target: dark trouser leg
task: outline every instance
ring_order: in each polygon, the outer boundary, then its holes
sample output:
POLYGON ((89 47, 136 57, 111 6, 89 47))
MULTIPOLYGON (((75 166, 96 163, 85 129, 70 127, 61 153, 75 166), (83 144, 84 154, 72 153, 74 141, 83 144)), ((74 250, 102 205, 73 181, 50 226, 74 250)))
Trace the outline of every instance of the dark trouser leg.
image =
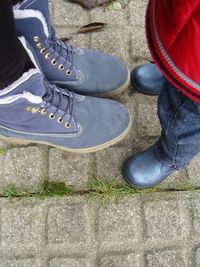
POLYGON ((17 1, 12 2, 12 0, 2 0, 0 3, 0 34, 1 38, 0 47, 0 89, 5 88, 19 78, 22 74, 33 66, 32 62, 27 54, 20 41, 18 40, 15 27, 15 23, 13 15, 12 7, 13 3, 16 3, 17 1))
POLYGON ((167 82, 166 87, 162 90, 158 100, 158 116, 159 116, 162 128, 162 134, 160 139, 157 144, 155 152, 159 160, 163 162, 166 165, 172 166, 176 169, 181 169, 191 162, 191 161, 200 151, 200 103, 195 102, 191 100, 180 92, 175 89, 172 85, 167 82))

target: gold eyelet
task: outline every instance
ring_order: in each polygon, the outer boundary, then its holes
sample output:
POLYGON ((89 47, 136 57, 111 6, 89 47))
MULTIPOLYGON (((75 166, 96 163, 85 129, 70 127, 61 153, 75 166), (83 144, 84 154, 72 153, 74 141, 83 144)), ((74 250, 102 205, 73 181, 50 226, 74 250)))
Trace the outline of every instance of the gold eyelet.
POLYGON ((66 129, 67 128, 70 128, 71 126, 71 122, 70 124, 69 122, 65 124, 66 129))
POLYGON ((33 39, 35 43, 36 41, 36 43, 40 41, 40 37, 38 36, 34 36, 33 39))
POLYGON ((42 109, 39 111, 41 115, 45 116, 47 113, 46 109, 42 109))
POLYGON ((60 124, 63 123, 63 119, 61 118, 62 117, 58 118, 57 122, 60 124))
POLYGON ((46 52, 45 48, 42 48, 40 51, 41 54, 45 54, 46 52))
POLYGON ((41 49, 42 48, 42 44, 41 43, 37 43, 36 46, 37 48, 41 49))
POLYGON ((49 117, 51 120, 55 119, 55 116, 52 112, 49 116, 49 117))
POLYGON ((47 60, 50 59, 51 56, 48 52, 45 56, 46 61, 47 60))
POLYGON ((28 106, 30 107, 26 107, 26 111, 30 112, 32 109, 32 107, 28 106))
POLYGON ((52 65, 56 65, 57 63, 56 59, 53 59, 51 62, 52 65))
POLYGON ((62 64, 60 64, 58 68, 60 69, 58 70, 62 70, 60 71, 64 70, 64 65, 62 64))
POLYGON ((31 112, 34 114, 38 113, 38 112, 40 108, 32 108, 31 112))
POLYGON ((66 72, 66 75, 69 76, 73 73, 72 72, 69 68, 66 72))

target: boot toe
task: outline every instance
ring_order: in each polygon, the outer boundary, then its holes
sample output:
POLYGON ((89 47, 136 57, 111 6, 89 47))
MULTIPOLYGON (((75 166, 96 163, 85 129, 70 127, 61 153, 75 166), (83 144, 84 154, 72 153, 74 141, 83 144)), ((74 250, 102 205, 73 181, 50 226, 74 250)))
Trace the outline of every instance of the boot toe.
POLYGON ((117 101, 86 96, 80 96, 83 98, 76 102, 74 113, 74 116, 81 127, 84 134, 78 139, 78 146, 92 147, 96 147, 105 144, 107 148, 107 146, 114 144, 116 140, 121 139, 126 136, 131 126, 131 118, 129 113, 126 107, 117 101))
POLYGON ((160 183, 170 175, 173 171, 171 167, 167 167, 162 164, 158 160, 154 155, 153 151, 153 147, 150 147, 150 148, 143 152, 137 154, 130 159, 124 164, 122 172, 123 172, 123 176, 125 180, 130 186, 138 188, 146 188, 154 186, 160 183))
POLYGON ((81 70, 84 75, 85 79, 84 84, 76 86, 76 90, 78 93, 82 93, 90 95, 98 95, 105 94, 113 92, 117 90, 123 91, 129 86, 130 82, 130 77, 128 69, 124 62, 120 59, 111 55, 105 54, 105 53, 92 50, 85 49, 83 56, 78 56, 74 60, 74 64, 76 68, 81 70))
POLYGON ((159 95, 165 83, 166 79, 155 64, 144 64, 137 67, 132 71, 131 76, 132 83, 133 85, 139 92, 150 95, 159 95))

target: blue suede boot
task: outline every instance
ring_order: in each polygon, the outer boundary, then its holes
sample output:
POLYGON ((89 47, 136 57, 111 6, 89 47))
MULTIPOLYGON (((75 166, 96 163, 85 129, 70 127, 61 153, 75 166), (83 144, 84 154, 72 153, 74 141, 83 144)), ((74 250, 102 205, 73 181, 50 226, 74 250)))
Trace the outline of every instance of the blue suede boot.
POLYGON ((52 85, 44 79, 36 62, 30 48, 22 37, 21 41, 36 67, 23 74, 21 78, 8 87, 0 91, 0 139, 8 142, 31 143, 40 143, 56 147, 67 151, 80 153, 93 152, 110 146, 123 139, 126 135, 131 126, 131 120, 128 110, 121 104, 115 101, 111 100, 79 95, 52 85))
POLYGON ((17 32, 19 36, 24 36, 33 48, 34 49, 45 76, 49 81, 59 86, 84 95, 92 95, 105 97, 109 97, 120 93, 128 87, 130 83, 130 76, 127 68, 123 61, 113 56, 92 50, 74 48, 70 45, 62 42, 56 37, 54 28, 52 26, 49 11, 48 0, 24 0, 21 4, 16 6, 14 10, 17 32))
POLYGON ((132 83, 136 90, 144 94, 151 95, 159 95, 166 81, 166 79, 155 64, 150 63, 148 64, 144 64, 137 67, 132 71, 131 76, 132 83))
POLYGON ((146 151, 139 153, 138 153, 128 160, 124 165, 122 170, 123 176, 125 180, 130 186, 138 188, 148 188, 157 185, 167 178, 167 177, 173 173, 174 169, 171 167, 165 165, 160 162, 155 155, 154 150, 154 146, 149 147, 146 151))

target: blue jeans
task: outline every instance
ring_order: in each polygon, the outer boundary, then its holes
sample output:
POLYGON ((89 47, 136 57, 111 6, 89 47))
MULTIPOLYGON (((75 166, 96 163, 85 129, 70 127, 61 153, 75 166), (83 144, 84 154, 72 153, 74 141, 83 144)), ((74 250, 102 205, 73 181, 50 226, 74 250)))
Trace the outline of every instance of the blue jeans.
POLYGON ((191 161, 200 151, 200 103, 195 102, 191 100, 176 89, 170 83, 166 81, 165 85, 158 99, 158 114, 162 128, 162 133, 160 138, 155 147, 155 152, 157 157, 163 164, 171 167, 178 170, 182 169, 188 165, 191 161))

